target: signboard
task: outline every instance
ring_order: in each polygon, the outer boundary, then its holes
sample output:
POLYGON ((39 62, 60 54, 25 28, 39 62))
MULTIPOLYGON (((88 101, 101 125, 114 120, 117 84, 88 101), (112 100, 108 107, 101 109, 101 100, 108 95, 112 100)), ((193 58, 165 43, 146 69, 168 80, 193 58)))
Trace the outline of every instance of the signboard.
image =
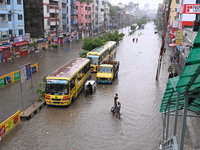
POLYGON ((182 13, 185 14, 200 14, 200 4, 185 4, 183 5, 183 9, 182 13))
POLYGON ((172 28, 178 28, 179 22, 176 20, 172 22, 172 28))
POLYGON ((183 33, 183 31, 177 31, 176 34, 176 45, 182 45, 183 33))
POLYGON ((25 65, 21 67, 20 67, 19 71, 20 69, 20 75, 21 83, 25 83, 27 80, 31 79, 31 66, 32 65, 28 64, 26 65, 25 65))

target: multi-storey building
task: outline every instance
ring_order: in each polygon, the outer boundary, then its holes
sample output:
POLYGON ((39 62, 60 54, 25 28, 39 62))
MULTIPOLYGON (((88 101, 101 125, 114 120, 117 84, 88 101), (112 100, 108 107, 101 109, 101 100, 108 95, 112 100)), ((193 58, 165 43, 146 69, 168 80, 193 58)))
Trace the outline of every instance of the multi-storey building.
POLYGON ((77 1, 75 0, 71 0, 70 6, 72 6, 70 8, 71 12, 69 13, 71 17, 70 16, 71 24, 71 31, 72 33, 76 33, 77 29, 77 12, 76 5, 77 1))
POLYGON ((97 0, 97 20, 96 24, 99 32, 101 33, 106 32, 104 31, 108 28, 109 24, 109 19, 110 21, 109 14, 110 16, 109 12, 108 1, 106 0, 97 0))
POLYGON ((27 1, 24 1, 24 7, 23 11, 24 11, 25 32, 30 34, 30 37, 33 38, 44 38, 44 16, 43 11, 44 13, 43 6, 43 1, 40 1, 31 0, 27 1))
POLYGON ((81 2, 77 1, 76 4, 77 11, 78 17, 77 16, 78 20, 78 26, 77 26, 78 28, 79 38, 82 38, 91 36, 92 32, 92 26, 93 20, 92 16, 93 12, 92 13, 93 5, 92 3, 81 2))
POLYGON ((11 59, 12 53, 14 56, 14 54, 18 56, 26 54, 28 50, 27 45, 28 42, 26 40, 24 25, 24 15, 23 4, 23 0, 0 0, 0 61, 5 61, 3 60, 11 59), (12 46, 11 44, 12 42, 12 46))

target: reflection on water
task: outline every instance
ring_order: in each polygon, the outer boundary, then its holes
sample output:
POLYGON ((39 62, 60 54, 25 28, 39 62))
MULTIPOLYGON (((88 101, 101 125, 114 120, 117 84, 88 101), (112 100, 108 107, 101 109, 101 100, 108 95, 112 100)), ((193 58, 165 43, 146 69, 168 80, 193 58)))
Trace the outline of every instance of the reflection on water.
MULTIPOLYGON (((120 61, 119 77, 111 85, 100 84, 97 85, 97 91, 92 95, 90 95, 86 98, 83 92, 71 105, 72 106, 60 108, 47 106, 40 111, 35 117, 28 121, 24 121, 14 130, 7 136, 0 141, 0 147, 2 150, 19 149, 24 149, 45 150, 49 149, 70 150, 70 149, 79 150, 154 150, 158 148, 159 143, 162 138, 162 119, 159 110, 162 93, 165 84, 162 84, 162 79, 157 85, 156 83, 155 76, 160 43, 156 34, 154 34, 154 27, 152 24, 148 24, 145 28, 149 30, 136 31, 133 36, 126 36, 117 49, 117 54, 114 59, 120 61), (119 93, 119 98, 122 104, 121 113, 121 119, 114 118, 109 110, 113 106, 115 93, 119 93), (138 37, 139 41, 138 43, 133 43, 131 38, 138 36, 138 31, 143 33, 138 37)), ((40 62, 40 76, 39 78, 52 72, 63 63, 67 62, 68 54, 72 57, 76 55, 78 50, 67 52, 48 52, 48 56, 45 54, 40 56, 44 59, 35 58, 40 62), (54 59, 48 59, 45 57, 51 57, 54 59), (58 59, 62 61, 57 61, 58 59)), ((128 32, 127 28, 122 31, 124 32, 128 32)), ((95 73, 92 78, 95 78, 95 73)))

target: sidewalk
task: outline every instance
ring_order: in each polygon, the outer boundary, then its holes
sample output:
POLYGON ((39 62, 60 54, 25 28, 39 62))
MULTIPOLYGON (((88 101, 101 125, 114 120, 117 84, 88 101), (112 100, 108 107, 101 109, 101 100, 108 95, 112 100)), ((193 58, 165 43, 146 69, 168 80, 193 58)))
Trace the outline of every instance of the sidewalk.
MULTIPOLYGON (((184 150, 199 150, 200 148, 200 140, 199 142, 200 136, 200 114, 199 117, 187 117, 186 125, 186 129, 184 141, 184 150)), ((178 77, 180 75, 184 66, 183 66, 176 62, 178 61, 170 61, 170 56, 174 56, 174 54, 173 47, 168 46, 168 42, 166 40, 165 45, 166 50, 165 52, 163 57, 164 57, 163 63, 164 63, 163 69, 168 69, 168 66, 171 65, 173 66, 173 73, 176 69, 178 73, 178 77)), ((180 140, 182 124, 182 116, 179 116, 178 119, 177 134, 177 138, 178 146, 180 146, 180 140)), ((174 124, 174 116, 170 116, 170 122, 169 133, 169 137, 170 139, 173 134, 174 124)), ((188 115, 197 115, 197 114, 192 112, 188 110, 188 115)), ((181 110, 180 109, 179 114, 183 114, 183 110, 181 110)), ((175 46, 174 49, 176 48, 175 46)))

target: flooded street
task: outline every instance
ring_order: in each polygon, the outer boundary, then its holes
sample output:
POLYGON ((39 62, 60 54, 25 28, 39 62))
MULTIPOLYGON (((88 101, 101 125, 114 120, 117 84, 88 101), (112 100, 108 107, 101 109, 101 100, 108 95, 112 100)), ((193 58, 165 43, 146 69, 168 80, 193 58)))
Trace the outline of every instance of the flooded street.
MULTIPOLYGON (((114 60, 120 61, 120 64, 118 77, 113 84, 98 84, 96 92, 86 98, 84 92, 81 93, 71 106, 62 108, 46 106, 30 120, 24 120, 12 131, 0 141, 0 149, 5 150, 69 150, 154 150, 158 149, 162 135, 162 114, 159 112, 161 101, 165 87, 167 78, 163 77, 158 81, 155 80, 159 52, 161 42, 157 34, 154 34, 154 25, 150 23, 146 25, 144 30, 137 30, 132 36, 125 36, 117 48, 117 52, 114 60), (121 112, 121 119, 114 118, 109 110, 113 105, 114 101, 114 97, 117 92, 122 105, 121 112), (138 43, 131 40, 137 37, 138 43)), ((34 54, 16 59, 17 62, 6 62, 0 65, 1 70, 0 75, 8 74, 12 65, 13 67, 12 71, 18 70, 19 67, 30 62, 31 64, 38 63, 39 67, 39 72, 34 74, 32 80, 35 87, 40 81, 46 76, 73 58, 79 57, 78 53, 80 50, 81 45, 74 45, 76 48, 72 46, 70 50, 44 51, 34 54)), ((27 107, 28 105, 36 96, 32 91, 28 89, 29 83, 22 86, 24 101, 21 97, 20 82, 15 83, 0 89, 0 104, 1 122, 17 111, 27 107)), ((127 35, 130 30, 124 27, 123 32, 127 35)), ((95 75, 93 72, 92 76, 95 80, 95 75)), ((166 69, 163 73, 167 73, 166 69)))

